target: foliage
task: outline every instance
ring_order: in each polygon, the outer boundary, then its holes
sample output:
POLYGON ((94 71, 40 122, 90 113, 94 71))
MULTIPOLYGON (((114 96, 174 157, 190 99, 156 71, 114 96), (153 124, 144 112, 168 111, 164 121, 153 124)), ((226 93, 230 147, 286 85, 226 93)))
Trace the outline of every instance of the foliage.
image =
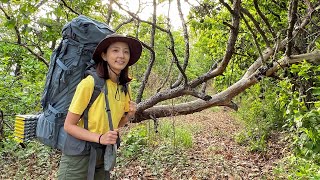
POLYGON ((146 146, 151 148, 156 147, 162 146, 166 146, 174 148, 192 148, 192 135, 190 129, 186 126, 179 125, 175 125, 174 122, 164 120, 160 122, 159 126, 155 131, 155 127, 149 122, 138 125, 130 130, 130 132, 123 137, 123 146, 125 147, 120 149, 124 157, 131 158, 142 153, 142 151, 146 151, 145 148, 146 146))
POLYGON ((295 149, 296 155, 309 159, 313 159, 316 163, 320 164, 320 125, 320 105, 319 107, 320 97, 319 93, 320 89, 320 67, 304 62, 303 64, 295 65, 290 68, 291 73, 296 76, 296 79, 292 81, 289 80, 281 82, 282 90, 280 93, 279 100, 281 103, 281 107, 283 110, 286 121, 285 127, 290 131, 294 142, 295 149), (307 83, 312 85, 305 92, 301 92, 301 87, 299 88, 298 84, 302 84, 307 83), (308 91, 312 96, 312 98, 308 98, 307 95, 308 91))
POLYGON ((45 67, 38 63, 28 56, 26 56, 26 52, 22 49, 15 46, 1 45, 3 48, 0 52, 2 54, 0 68, 1 69, 0 76, 2 80, 0 83, 0 108, 7 114, 17 114, 36 113, 40 111, 40 101, 41 93, 43 86, 43 75, 45 72, 45 67), (13 53, 16 56, 12 56, 13 53))
POLYGON ((162 120, 159 124, 158 128, 155 129, 154 125, 150 122, 143 123, 131 128, 130 132, 122 137, 123 141, 122 145, 119 150, 118 162, 120 167, 128 163, 133 159, 137 160, 144 164, 151 169, 154 174, 162 174, 164 169, 169 167, 163 167, 163 164, 168 164, 174 166, 177 164, 181 164, 185 161, 184 156, 181 152, 183 152, 183 149, 188 149, 192 147, 192 134, 190 128, 195 128, 179 124, 166 120, 162 120))
POLYGON ((279 102, 275 101, 277 98, 277 94, 278 88, 275 83, 269 80, 266 80, 260 84, 254 86, 247 91, 241 97, 241 106, 237 115, 241 119, 246 123, 246 129, 236 137, 236 138, 239 143, 249 145, 249 149, 252 151, 265 151, 266 145, 270 132, 274 130, 280 130, 284 122, 280 108, 279 102))
POLYGON ((315 179, 320 179, 320 166, 316 164, 311 160, 307 160, 303 158, 297 157, 292 155, 292 156, 287 157, 282 160, 273 171, 275 175, 279 177, 280 180, 282 176, 287 178, 285 179, 294 180, 315 179))
POLYGON ((131 129, 131 130, 127 135, 122 138, 123 147, 120 148, 120 151, 123 156, 127 158, 131 158, 141 154, 142 151, 144 146, 147 145, 147 131, 145 127, 146 126, 138 126, 136 127, 131 129))

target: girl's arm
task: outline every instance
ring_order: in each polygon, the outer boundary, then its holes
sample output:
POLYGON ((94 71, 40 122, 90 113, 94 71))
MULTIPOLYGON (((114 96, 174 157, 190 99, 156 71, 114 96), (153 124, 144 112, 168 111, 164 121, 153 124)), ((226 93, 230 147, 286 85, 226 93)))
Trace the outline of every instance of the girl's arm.
POLYGON ((99 139, 100 140, 100 144, 105 144, 103 145, 110 144, 115 144, 118 136, 117 133, 118 130, 116 129, 113 131, 109 131, 106 133, 102 135, 100 134, 88 131, 88 130, 78 126, 77 124, 81 116, 77 114, 75 114, 69 111, 66 118, 64 125, 64 130, 69 134, 76 138, 87 141, 99 143, 99 139))

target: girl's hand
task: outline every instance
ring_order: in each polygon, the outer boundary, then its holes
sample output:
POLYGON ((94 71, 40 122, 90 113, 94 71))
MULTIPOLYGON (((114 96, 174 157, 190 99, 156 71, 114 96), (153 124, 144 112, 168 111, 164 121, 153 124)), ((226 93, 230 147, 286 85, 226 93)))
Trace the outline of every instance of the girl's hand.
POLYGON ((129 107, 128 116, 129 118, 134 117, 134 115, 136 111, 136 106, 137 106, 135 102, 131 101, 129 103, 129 107))
POLYGON ((101 142, 97 142, 104 145, 111 144, 116 144, 116 142, 118 135, 118 129, 113 130, 115 131, 109 131, 101 136, 101 138, 99 135, 100 141, 101 142))

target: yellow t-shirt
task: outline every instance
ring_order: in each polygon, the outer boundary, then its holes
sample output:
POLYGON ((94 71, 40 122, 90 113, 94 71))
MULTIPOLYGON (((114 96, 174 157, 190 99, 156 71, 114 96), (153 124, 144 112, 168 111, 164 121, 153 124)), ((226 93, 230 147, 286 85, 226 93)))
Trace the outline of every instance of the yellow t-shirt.
MULTIPOLYGON (((117 89, 117 84, 108 79, 106 81, 108 89, 108 99, 110 107, 113 125, 114 128, 117 128, 119 123, 125 112, 128 112, 129 108, 129 103, 130 99, 128 94, 130 91, 126 94, 122 91, 122 87, 120 84, 118 88, 117 99, 115 97, 117 89)), ((106 105, 105 101, 104 92, 99 94, 99 95, 90 108, 88 114, 88 130, 92 132, 100 133, 101 134, 106 133, 109 129, 109 124, 107 112, 105 110, 106 105)), ((69 108, 69 111, 75 114, 82 115, 88 104, 92 95, 94 88, 94 80, 92 76, 88 76, 79 83, 69 108)), ((83 120, 81 119, 78 124, 79 126, 83 127, 83 120)))

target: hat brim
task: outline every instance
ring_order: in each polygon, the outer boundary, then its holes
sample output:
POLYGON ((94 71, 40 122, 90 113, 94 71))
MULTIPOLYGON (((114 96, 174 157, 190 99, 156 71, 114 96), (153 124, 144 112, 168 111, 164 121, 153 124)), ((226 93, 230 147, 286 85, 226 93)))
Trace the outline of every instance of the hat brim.
POLYGON ((124 42, 128 44, 130 51, 130 58, 128 64, 128 66, 130 66, 136 63, 140 57, 142 52, 142 46, 140 41, 134 38, 130 37, 123 36, 121 35, 113 34, 108 36, 101 41, 100 42, 96 48, 93 54, 92 59, 97 63, 103 61, 102 56, 101 58, 101 53, 106 51, 106 50, 112 43, 117 42, 124 42))

